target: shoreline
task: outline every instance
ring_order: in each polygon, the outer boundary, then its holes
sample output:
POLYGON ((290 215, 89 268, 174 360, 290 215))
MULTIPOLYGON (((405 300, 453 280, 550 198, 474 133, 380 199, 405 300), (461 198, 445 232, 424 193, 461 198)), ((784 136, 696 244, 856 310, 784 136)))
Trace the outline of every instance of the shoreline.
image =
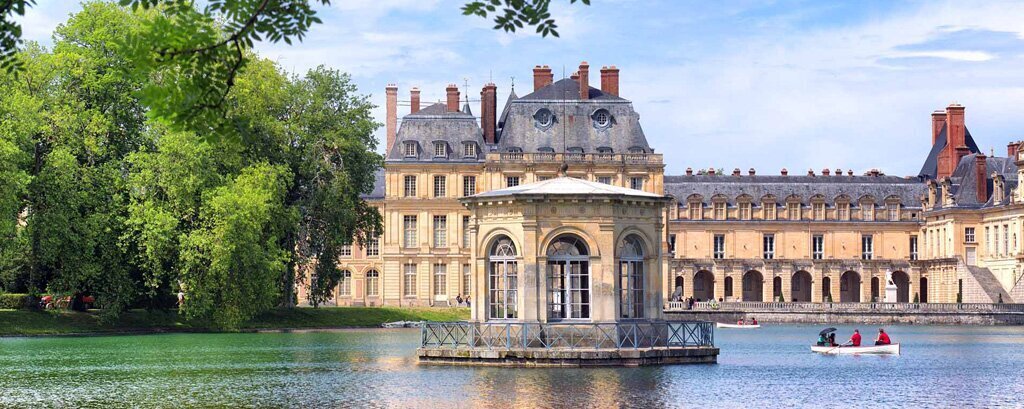
POLYGON ((918 312, 896 311, 855 312, 851 311, 811 312, 803 311, 783 311, 763 309, 752 309, 740 311, 665 311, 666 321, 707 321, 727 323, 735 323, 741 319, 747 320, 755 316, 760 323, 787 324, 849 324, 882 325, 894 324, 911 325, 968 326, 1024 326, 1024 313, 1016 312, 990 312, 964 311, 955 313, 924 311, 918 312))

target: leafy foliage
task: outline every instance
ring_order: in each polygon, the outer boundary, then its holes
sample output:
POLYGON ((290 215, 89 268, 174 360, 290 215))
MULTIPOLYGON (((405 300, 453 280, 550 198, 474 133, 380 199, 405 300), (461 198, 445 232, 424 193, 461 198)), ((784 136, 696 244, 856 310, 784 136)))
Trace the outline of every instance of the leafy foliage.
MULTIPOLYGON (((495 24, 494 29, 500 29, 510 33, 527 26, 536 27, 535 31, 545 37, 549 35, 558 37, 557 26, 549 11, 551 0, 484 0, 467 3, 462 9, 464 15, 474 15, 485 18, 492 16, 495 24)), ((589 5, 591 0, 569 0, 571 5, 578 1, 585 5, 589 5)))
POLYGON ((17 16, 24 16, 27 8, 35 4, 35 0, 5 0, 0 3, 0 67, 10 72, 14 72, 23 67, 23 63, 16 58, 17 48, 22 42, 22 26, 14 20, 17 16))

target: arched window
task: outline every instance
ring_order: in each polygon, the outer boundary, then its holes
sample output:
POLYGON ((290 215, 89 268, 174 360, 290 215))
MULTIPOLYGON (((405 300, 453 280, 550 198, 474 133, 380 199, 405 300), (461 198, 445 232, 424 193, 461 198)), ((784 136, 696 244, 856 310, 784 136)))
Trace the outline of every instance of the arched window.
POLYGON ((562 235, 549 245, 547 253, 548 320, 573 319, 590 319, 590 295, 589 252, 585 243, 578 237, 574 235, 562 235))
POLYGON ((379 296, 379 273, 375 270, 371 270, 366 273, 366 297, 375 297, 379 296))
POLYGON ((619 265, 618 275, 619 279, 619 286, 620 318, 644 318, 644 250, 642 241, 635 235, 629 235, 623 240, 618 249, 619 265))
POLYGON ((351 296, 351 289, 352 273, 347 270, 341 270, 340 275, 338 286, 338 292, 339 296, 351 296))
POLYGON ((517 303, 517 263, 515 246, 511 239, 506 236, 500 236, 494 242, 488 257, 488 296, 487 301, 489 319, 511 319, 518 318, 517 303))

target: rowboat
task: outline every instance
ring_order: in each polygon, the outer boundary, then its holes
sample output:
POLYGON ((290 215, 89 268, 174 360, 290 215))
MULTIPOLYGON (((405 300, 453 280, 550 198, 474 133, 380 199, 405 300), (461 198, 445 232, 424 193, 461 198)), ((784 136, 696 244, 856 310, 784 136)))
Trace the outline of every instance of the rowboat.
POLYGON ((900 355, 900 344, 896 343, 897 344, 881 345, 871 345, 855 347, 851 346, 842 346, 838 347, 813 345, 810 347, 812 352, 827 354, 883 354, 900 355))
POLYGON ((737 324, 715 323, 717 328, 723 328, 746 329, 753 329, 760 328, 760 324, 745 324, 741 325, 737 324))

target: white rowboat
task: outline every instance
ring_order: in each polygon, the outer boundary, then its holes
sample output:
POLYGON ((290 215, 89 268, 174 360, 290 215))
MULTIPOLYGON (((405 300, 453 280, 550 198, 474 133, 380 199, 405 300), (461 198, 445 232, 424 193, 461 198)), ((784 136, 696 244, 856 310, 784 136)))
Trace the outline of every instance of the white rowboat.
POLYGON ((737 324, 715 323, 717 328, 723 328, 746 329, 753 329, 760 328, 760 324, 745 324, 741 325, 737 324))
POLYGON ((857 347, 849 346, 834 347, 830 346, 821 346, 813 345, 810 347, 812 352, 827 354, 885 354, 900 355, 900 344, 896 343, 897 344, 881 345, 870 345, 857 347))

